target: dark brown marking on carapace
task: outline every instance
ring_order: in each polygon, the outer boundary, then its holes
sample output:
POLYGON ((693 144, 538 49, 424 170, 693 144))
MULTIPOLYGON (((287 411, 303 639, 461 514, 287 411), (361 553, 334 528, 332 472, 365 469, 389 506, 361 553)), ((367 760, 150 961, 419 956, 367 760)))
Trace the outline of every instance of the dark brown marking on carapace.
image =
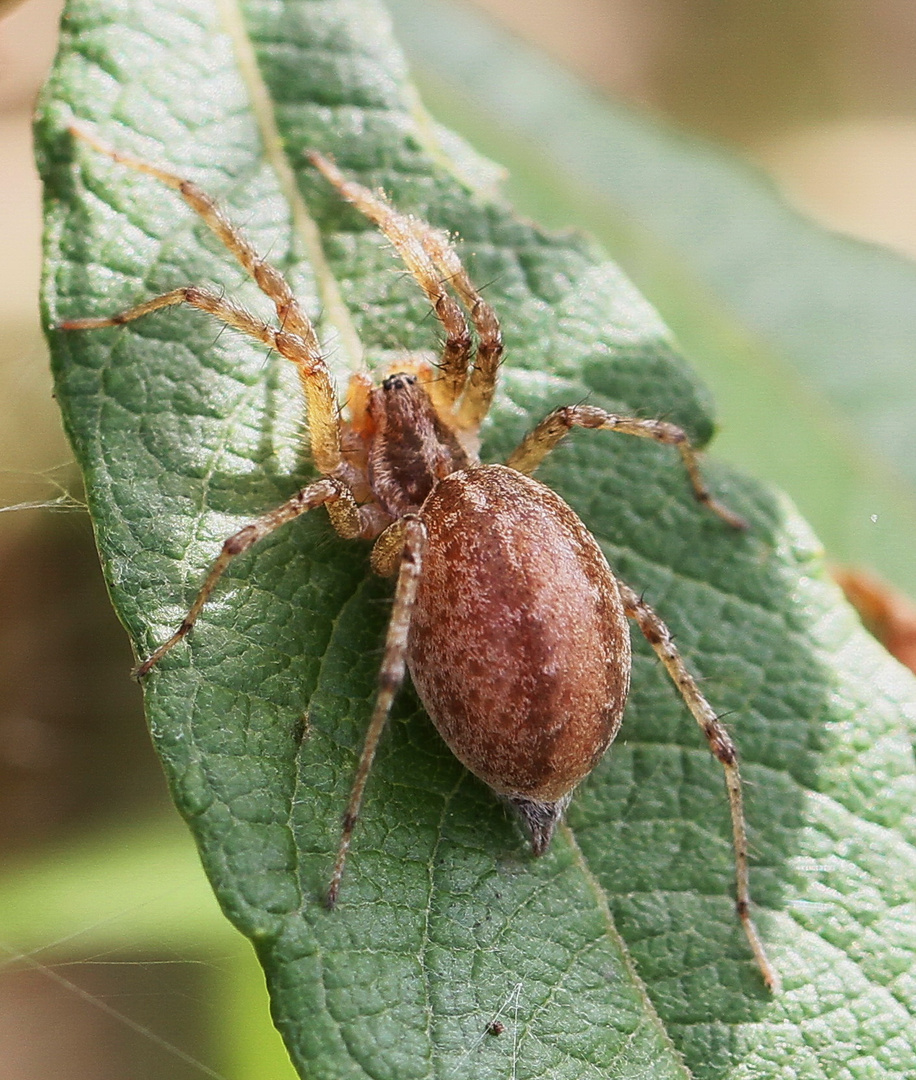
POLYGON ((439 418, 427 393, 413 374, 395 373, 370 391, 368 410, 374 431, 368 455, 369 481, 375 498, 385 511, 395 517, 418 511, 439 480, 457 470, 467 468, 471 462, 455 436, 439 418))
POLYGON ((488 465, 453 473, 439 483, 420 511, 429 538, 408 641, 408 665, 419 695, 447 744, 464 764, 499 793, 549 803, 563 799, 593 768, 618 730, 629 686, 630 646, 628 626, 615 581, 600 549, 578 517, 552 490, 505 466, 488 465))

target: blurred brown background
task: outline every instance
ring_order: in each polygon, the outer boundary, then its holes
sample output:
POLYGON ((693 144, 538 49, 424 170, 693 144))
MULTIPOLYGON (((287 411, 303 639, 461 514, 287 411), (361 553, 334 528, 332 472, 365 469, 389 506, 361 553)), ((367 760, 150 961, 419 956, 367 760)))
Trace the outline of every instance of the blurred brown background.
MULTIPOLYGON (((586 81, 697 131, 729 142, 770 170, 794 200, 831 225, 916 255, 916 8, 910 0, 512 0, 474 0, 478 6, 573 69, 586 81)), ((85 514, 23 509, 0 513, 0 858, 18 855, 112 818, 146 814, 166 801, 159 772, 146 743, 137 689, 128 679, 130 652, 104 596, 85 514)), ((34 98, 53 55, 59 0, 29 0, 0 10, 0 508, 51 500, 77 485, 53 402, 38 318, 39 188, 31 157, 29 122, 34 98)), ((0 1079, 126 1075, 97 1040, 76 996, 29 972, 0 982, 0 1079), (61 1031, 61 1039, 30 1039, 28 1027, 61 1031)), ((96 973, 91 991, 100 995, 120 993, 125 975, 96 973)))
POLYGON ((28 503, 54 501, 64 489, 79 496, 79 487, 54 403, 38 316, 40 237, 40 191, 31 154, 30 118, 35 96, 53 57, 59 5, 55 0, 33 0, 14 9, 0 24, 0 292, 0 508, 0 631, 0 849, 18 849, 64 828, 76 828, 88 816, 109 814, 112 799, 125 798, 141 807, 159 785, 155 775, 138 789, 128 769, 110 767, 125 754, 145 755, 145 740, 124 732, 137 726, 124 720, 139 716, 139 690, 122 677, 131 654, 107 607, 92 547, 87 516, 81 510, 28 509, 28 503), (121 666, 121 673, 110 669, 113 656, 121 666))
POLYGON ((674 0, 472 0, 475 5, 574 70, 583 80, 696 131, 732 144, 769 170, 797 203, 830 226, 916 254, 916 4, 902 0, 674 0))

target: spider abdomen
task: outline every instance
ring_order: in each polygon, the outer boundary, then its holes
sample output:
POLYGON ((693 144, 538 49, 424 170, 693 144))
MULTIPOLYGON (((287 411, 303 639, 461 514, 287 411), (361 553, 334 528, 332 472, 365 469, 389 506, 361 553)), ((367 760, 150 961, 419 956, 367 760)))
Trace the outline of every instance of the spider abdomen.
POLYGON ((631 641, 617 584, 597 543, 570 507, 550 489, 508 467, 493 465, 458 471, 440 481, 424 503, 420 515, 428 533, 408 642, 408 664, 416 689, 442 737, 461 762, 496 791, 516 803, 559 804, 554 823, 572 790, 593 768, 618 731, 629 685, 631 641))

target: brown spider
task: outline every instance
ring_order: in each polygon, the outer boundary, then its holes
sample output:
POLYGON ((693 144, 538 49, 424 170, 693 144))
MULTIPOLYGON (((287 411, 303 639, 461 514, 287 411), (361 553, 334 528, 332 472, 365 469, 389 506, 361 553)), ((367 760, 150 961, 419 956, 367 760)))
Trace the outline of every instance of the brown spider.
POLYGON ((504 465, 482 465, 477 454, 479 429, 492 403, 503 346, 497 317, 473 286, 446 235, 395 209, 384 198, 345 178, 333 162, 316 153, 309 159, 336 190, 383 231, 425 293, 446 334, 440 365, 414 360, 395 365, 378 386, 364 373, 351 378, 348 420, 341 420, 335 391, 315 330, 280 273, 262 259, 214 202, 192 182, 109 148, 79 128, 72 131, 107 156, 175 188, 241 264, 276 307, 278 330, 213 291, 195 286, 179 288, 111 317, 67 320, 59 328, 72 331, 117 326, 171 305, 189 304, 269 346, 296 365, 305 397, 311 457, 322 477, 227 539, 178 630, 135 669, 141 678, 187 635, 230 561, 287 522, 323 505, 340 537, 373 539, 372 570, 397 581, 374 708, 344 819, 326 902, 334 906, 376 748, 406 668, 434 724, 459 760, 516 808, 529 832, 534 855, 543 854, 576 786, 590 773, 618 731, 629 687, 631 660, 627 616, 634 619, 667 670, 724 769, 733 827, 738 914, 767 987, 779 984, 750 916, 746 830, 735 746, 677 653, 668 628, 637 593, 613 576, 595 540, 568 505, 529 475, 574 426, 624 432, 678 447, 697 498, 735 529, 745 523, 710 495, 684 431, 669 422, 618 416, 587 404, 557 408, 529 433, 504 465), (470 317, 478 341, 472 362, 472 338, 462 306, 470 317))

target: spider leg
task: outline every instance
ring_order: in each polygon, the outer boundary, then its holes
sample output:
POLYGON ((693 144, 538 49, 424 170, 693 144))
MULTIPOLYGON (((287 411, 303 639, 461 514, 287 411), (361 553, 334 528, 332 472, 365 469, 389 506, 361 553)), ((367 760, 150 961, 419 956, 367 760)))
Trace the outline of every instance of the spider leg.
POLYGON ((327 907, 332 908, 336 904, 354 827, 357 821, 365 788, 379 741, 387 720, 394 698, 405 676, 408 633, 421 571, 427 531, 421 520, 412 514, 401 519, 381 537, 385 554, 384 563, 390 560, 400 532, 401 540, 400 564, 393 606, 387 632, 383 659, 379 674, 377 697, 343 821, 340 843, 326 898, 327 907))
POLYGON ((243 553, 285 524, 321 505, 327 506, 332 525, 343 538, 350 539, 359 536, 363 528, 361 508, 357 506, 348 488, 338 481, 328 478, 324 478, 299 491, 287 501, 248 524, 224 541, 221 552, 212 565, 188 612, 176 632, 132 671, 135 678, 142 678, 179 642, 189 633, 223 573, 234 558, 243 553))
POLYGON ((736 877, 736 909, 766 986, 773 992, 779 988, 779 977, 767 958, 764 947, 750 914, 750 905, 747 832, 743 806, 742 786, 734 744, 687 669, 674 643, 669 629, 654 611, 626 584, 617 580, 626 615, 637 622, 641 631, 660 659, 708 741, 711 752, 723 766, 731 814, 736 877))
POLYGON ((122 325, 164 308, 182 304, 187 304, 214 316, 226 324, 258 340, 271 347, 276 348, 277 331, 242 308, 213 291, 194 286, 187 286, 178 288, 111 316, 82 318, 63 321, 57 325, 57 329, 69 331, 98 329, 122 325))
POLYGON ((446 415, 452 411, 466 384, 472 343, 466 320, 460 306, 447 290, 432 255, 426 246, 423 228, 417 220, 396 210, 380 195, 345 177, 334 162, 313 151, 309 156, 310 161, 337 190, 342 197, 353 205, 380 229, 392 244, 428 299, 445 332, 440 379, 429 386, 429 392, 437 408, 446 415))
POLYGON ((332 474, 341 462, 339 423, 335 391, 314 328, 280 272, 259 256, 241 232, 228 218, 213 198, 191 181, 114 149, 77 125, 70 125, 72 133, 116 162, 154 178, 175 190, 221 241, 275 306, 281 330, 269 340, 264 335, 270 329, 234 305, 226 303, 205 290, 193 288, 173 291, 110 319, 80 319, 60 323, 60 329, 92 329, 119 324, 174 304, 189 303, 211 313, 230 325, 276 348, 284 356, 296 364, 306 398, 307 416, 313 460, 319 472, 332 474), (194 296, 206 300, 209 306, 195 301, 194 296), (287 348, 281 347, 280 340, 286 339, 287 348))
POLYGON ((262 342, 296 364, 306 398, 309 435, 314 463, 321 473, 332 474, 341 462, 339 425, 336 400, 332 384, 323 374, 323 360, 316 366, 307 343, 297 335, 284 331, 277 331, 236 304, 209 290, 194 286, 187 286, 176 289, 112 316, 97 318, 85 318, 63 321, 56 328, 62 330, 91 330, 122 325, 164 308, 181 304, 187 304, 214 316, 222 322, 262 342))
POLYGON ((478 343, 475 361, 456 415, 456 425, 460 430, 478 431, 490 408, 495 391, 503 344, 499 322, 493 309, 480 295, 471 281, 454 247, 445 233, 417 219, 411 219, 415 231, 436 266, 461 299, 469 313, 477 335, 478 343))
POLYGON ((154 178, 179 193, 187 204, 205 223, 237 260, 264 293, 275 305, 280 326, 304 339, 319 353, 319 345, 310 321, 301 308, 298 301, 280 272, 260 256, 241 232, 229 219, 216 201, 193 182, 178 175, 115 149, 78 125, 71 125, 70 132, 117 163, 154 178))
POLYGON ((561 407, 553 411, 530 432, 507 460, 506 465, 529 476, 573 427, 609 430, 651 439, 661 443, 676 446, 680 453, 696 498, 731 526, 742 530, 747 528, 746 521, 712 496, 702 477, 696 453, 683 430, 675 425, 662 420, 624 417, 587 405, 561 407))

